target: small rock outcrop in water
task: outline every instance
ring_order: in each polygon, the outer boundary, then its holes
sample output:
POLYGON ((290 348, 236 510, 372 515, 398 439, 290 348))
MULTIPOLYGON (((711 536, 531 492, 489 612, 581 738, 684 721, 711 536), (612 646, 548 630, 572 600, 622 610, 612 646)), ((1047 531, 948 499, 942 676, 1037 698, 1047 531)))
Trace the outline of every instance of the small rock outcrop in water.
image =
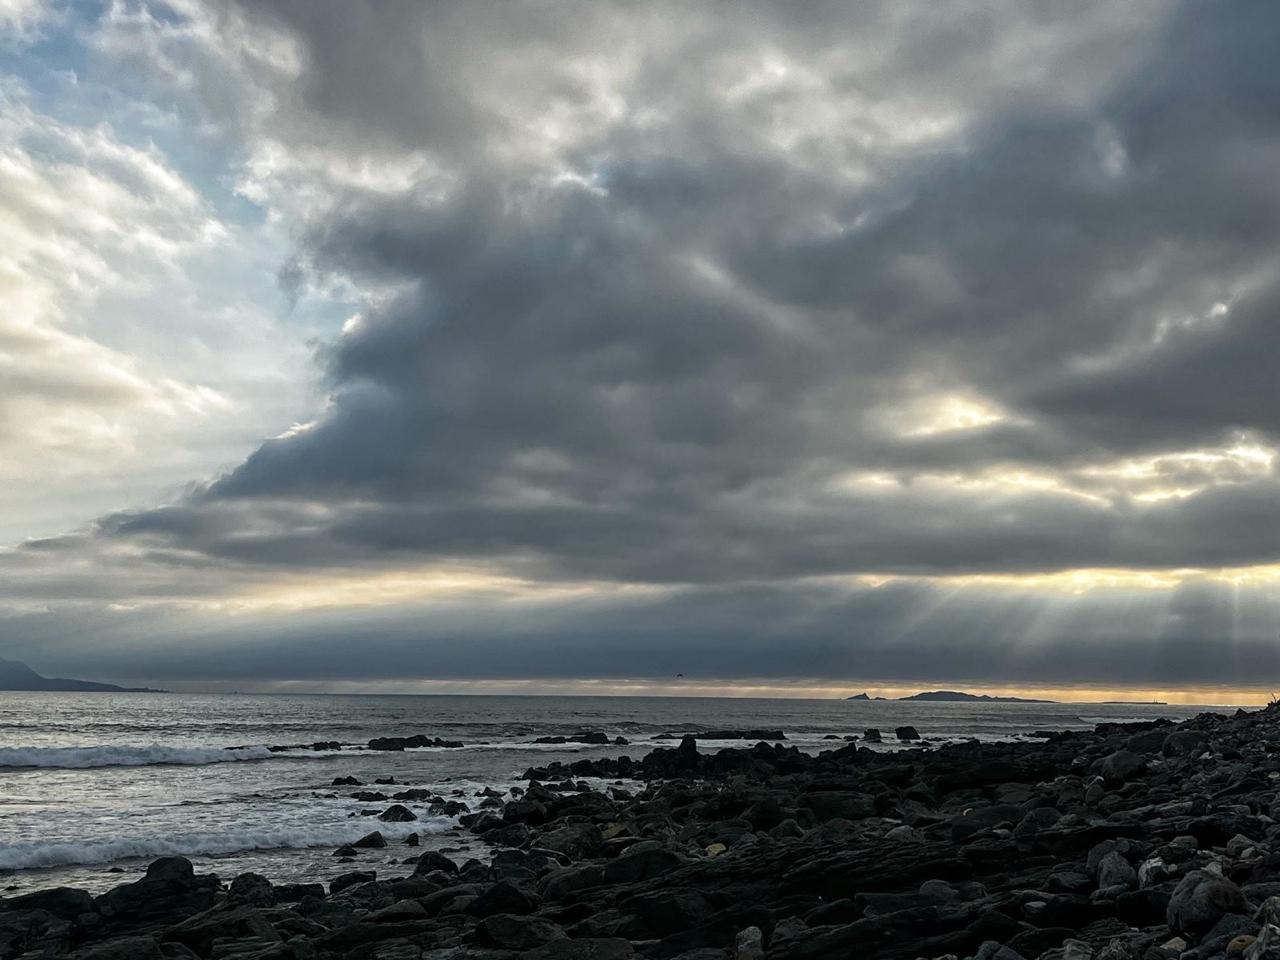
MULTIPOLYGON (((457 800, 458 821, 490 847, 491 857, 461 864, 433 849, 411 858, 389 857, 384 835, 375 832, 340 852, 364 862, 328 883, 274 884, 246 873, 223 885, 179 857, 154 861, 143 878, 97 897, 64 888, 0 899, 0 960, 192 960, 513 960, 517 958, 652 958, 656 960, 940 960, 1278 960, 1280 951, 1280 708, 1232 715, 1205 714, 1183 723, 1102 724, 1090 732, 1047 733, 1035 742, 958 744, 884 752, 845 743, 814 756, 775 742, 704 752, 692 736, 641 757, 587 758, 530 769, 522 792, 486 791, 474 814, 457 800), (584 778, 636 781, 597 792, 586 788, 584 778)), ((441 808, 439 798, 416 794, 386 811, 390 823, 441 808)))
POLYGON ((431 738, 424 735, 416 735, 409 737, 390 737, 374 738, 368 742, 368 749, 378 751, 400 751, 427 747, 448 748, 464 748, 463 742, 446 740, 438 737, 431 738))

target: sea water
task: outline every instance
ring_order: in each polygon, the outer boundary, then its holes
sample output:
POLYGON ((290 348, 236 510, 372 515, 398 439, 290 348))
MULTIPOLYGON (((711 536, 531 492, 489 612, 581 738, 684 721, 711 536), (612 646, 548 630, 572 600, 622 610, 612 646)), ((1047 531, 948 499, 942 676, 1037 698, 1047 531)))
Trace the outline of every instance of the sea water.
MULTIPOLYGON (((361 854, 357 866, 394 875, 409 870, 399 863, 424 849, 437 849, 458 860, 487 857, 484 845, 459 828, 455 817, 431 816, 423 804, 408 804, 421 818, 411 823, 383 823, 370 816, 391 804, 352 799, 353 787, 334 787, 334 778, 350 776, 386 794, 422 786, 475 808, 485 786, 505 791, 533 764, 626 754, 638 758, 657 746, 674 745, 664 735, 739 728, 781 729, 788 743, 812 753, 835 746, 833 739, 880 727, 888 742, 875 749, 896 749, 892 729, 908 723, 933 742, 1016 738, 1040 730, 1086 729, 1101 721, 1188 717, 1209 708, 1136 705, 610 697, 217 695, 0 692, 0 887, 14 893, 67 884, 98 891, 136 877, 151 858, 172 853, 189 856, 201 870, 228 878, 251 869, 279 882, 327 880, 354 867, 337 862, 332 850, 378 828, 390 846, 361 854), (367 750, 370 738, 416 734, 463 742, 466 746, 389 752, 367 750), (629 741, 627 746, 545 745, 533 739, 597 731, 629 741), (339 741, 341 749, 269 751, 268 747, 339 741), (418 833, 422 847, 402 846, 409 833, 418 833), (375 779, 393 777, 395 786, 374 786, 375 779)), ((701 750, 742 744, 699 739, 701 750)))

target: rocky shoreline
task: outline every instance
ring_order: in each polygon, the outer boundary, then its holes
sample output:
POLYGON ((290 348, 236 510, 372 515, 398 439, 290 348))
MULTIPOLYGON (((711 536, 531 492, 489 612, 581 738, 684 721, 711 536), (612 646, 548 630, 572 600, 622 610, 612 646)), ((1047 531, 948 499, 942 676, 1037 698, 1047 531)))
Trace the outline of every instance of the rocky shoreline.
POLYGON ((0 899, 0 958, 74 957, 78 960, 327 960, 498 960, 504 958, 715 960, 818 960, 822 958, 975 958, 979 960, 1280 959, 1280 706, 1259 711, 1201 715, 1182 723, 1102 724, 1090 732, 1042 733, 1035 742, 967 743, 879 752, 848 742, 814 756, 775 742, 703 753, 691 737, 638 758, 599 758, 529 769, 526 788, 456 799, 413 790, 361 792, 371 802, 396 801, 369 814, 401 825, 447 804, 464 829, 492 845, 492 861, 457 863, 440 853, 387 844, 378 831, 336 854, 351 860, 351 871, 329 883, 275 885, 251 873, 224 882, 176 856, 152 862, 145 877, 96 897, 67 887, 0 899), (583 777, 617 781, 601 791, 586 788, 583 777))

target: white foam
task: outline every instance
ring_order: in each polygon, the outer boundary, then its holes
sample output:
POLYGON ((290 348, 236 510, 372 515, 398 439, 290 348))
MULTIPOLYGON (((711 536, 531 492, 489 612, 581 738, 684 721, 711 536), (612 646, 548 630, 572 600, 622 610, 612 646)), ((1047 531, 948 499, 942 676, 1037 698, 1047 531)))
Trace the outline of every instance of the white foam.
POLYGON ((86 768, 119 766, 178 765, 202 765, 226 762, 262 760, 280 756, 261 746, 233 749, 214 747, 174 747, 153 744, 140 746, 126 745, 70 747, 24 747, 0 748, 0 767, 57 768, 86 768))
POLYGON ((456 826, 453 818, 437 817, 394 826, 360 818, 343 825, 278 827, 203 833, 181 833, 162 838, 156 837, 76 842, 0 844, 0 869, 24 869, 105 863, 134 858, 151 858, 176 855, 190 856, 230 854, 245 851, 339 846, 354 842, 373 830, 379 830, 389 842, 399 842, 413 832, 444 833, 456 826))

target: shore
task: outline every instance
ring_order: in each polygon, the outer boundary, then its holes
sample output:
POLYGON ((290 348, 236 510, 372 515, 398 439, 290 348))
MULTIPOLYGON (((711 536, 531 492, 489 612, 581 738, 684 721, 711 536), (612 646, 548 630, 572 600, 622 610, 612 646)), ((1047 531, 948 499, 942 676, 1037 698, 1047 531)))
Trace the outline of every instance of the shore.
POLYGON ((227 879, 197 872, 181 856, 156 860, 143 878, 98 896, 67 888, 0 898, 0 958, 73 957, 83 960, 311 960, 497 960, 501 958, 679 958, 683 960, 788 960, 973 957, 979 960, 1171 960, 1175 958, 1280 958, 1280 708, 1201 715, 1185 722, 1107 723, 1086 732, 1046 733, 1033 742, 969 743, 886 752, 840 741, 816 756, 768 743, 703 753, 692 738, 637 758, 600 758, 530 768, 523 787, 451 801, 462 830, 488 845, 492 857, 462 862, 382 836, 439 812, 445 798, 401 786, 343 782, 369 804, 369 836, 335 854, 350 870, 331 882, 276 885, 253 873, 227 879), (601 790, 586 789, 583 777, 617 782, 601 790))

